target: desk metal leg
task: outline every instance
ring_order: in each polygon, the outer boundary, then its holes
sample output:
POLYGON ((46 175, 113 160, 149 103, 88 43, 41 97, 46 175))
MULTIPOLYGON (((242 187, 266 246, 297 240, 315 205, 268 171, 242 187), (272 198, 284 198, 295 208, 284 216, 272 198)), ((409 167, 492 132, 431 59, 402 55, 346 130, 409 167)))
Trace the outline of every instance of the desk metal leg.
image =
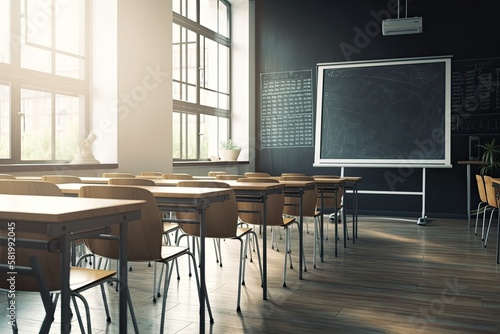
POLYGON ((299 208, 300 219, 299 217, 299 279, 303 279, 303 266, 304 268, 303 258, 304 254, 303 253, 303 192, 301 189, 300 193, 299 208))
POLYGON ((262 241, 263 247, 263 275, 262 279, 263 293, 263 300, 267 300, 267 224, 266 220, 267 214, 267 202, 265 197, 263 200, 263 216, 262 220, 263 224, 262 228, 263 242, 262 241))
POLYGON ((471 219, 471 210, 470 206, 471 200, 471 182, 470 167, 471 169, 470 164, 467 164, 466 170, 467 172, 467 211, 468 223, 468 227, 470 227, 471 219))
POLYGON ((127 244, 128 226, 126 222, 122 222, 120 225, 120 235, 119 258, 119 277, 120 281, 119 288, 119 323, 120 333, 127 333, 127 304, 128 272, 127 265, 128 253, 127 244))
POLYGON ((61 238, 61 278, 62 282, 61 297, 61 333, 70 333, 71 329, 71 321, 70 298, 70 289, 69 285, 70 273, 70 269, 69 265, 70 261, 70 243, 67 235, 63 235, 61 238))

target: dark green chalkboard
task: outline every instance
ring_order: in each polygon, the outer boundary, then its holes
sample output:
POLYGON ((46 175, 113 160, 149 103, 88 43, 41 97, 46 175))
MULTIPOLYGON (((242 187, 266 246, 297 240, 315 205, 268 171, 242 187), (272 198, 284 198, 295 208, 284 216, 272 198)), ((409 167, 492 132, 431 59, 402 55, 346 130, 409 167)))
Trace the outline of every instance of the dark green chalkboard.
POLYGON ((326 64, 318 65, 317 124, 315 165, 328 166, 393 166, 409 165, 421 167, 433 167, 450 166, 450 58, 429 59, 420 59, 326 64))

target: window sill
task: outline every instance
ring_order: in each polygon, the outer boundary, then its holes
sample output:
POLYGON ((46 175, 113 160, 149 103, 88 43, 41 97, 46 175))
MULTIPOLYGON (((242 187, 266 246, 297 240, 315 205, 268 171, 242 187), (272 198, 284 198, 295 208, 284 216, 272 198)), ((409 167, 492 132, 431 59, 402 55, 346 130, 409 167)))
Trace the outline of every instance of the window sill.
POLYGON ((247 165, 250 163, 247 161, 210 161, 206 160, 208 161, 174 161, 173 164, 174 167, 191 166, 232 166, 243 165, 247 165))
POLYGON ((84 164, 56 163, 54 164, 0 164, 0 173, 30 172, 38 172, 45 171, 65 173, 72 171, 81 170, 92 170, 113 169, 117 169, 119 164, 108 164, 110 163, 102 164, 84 164))

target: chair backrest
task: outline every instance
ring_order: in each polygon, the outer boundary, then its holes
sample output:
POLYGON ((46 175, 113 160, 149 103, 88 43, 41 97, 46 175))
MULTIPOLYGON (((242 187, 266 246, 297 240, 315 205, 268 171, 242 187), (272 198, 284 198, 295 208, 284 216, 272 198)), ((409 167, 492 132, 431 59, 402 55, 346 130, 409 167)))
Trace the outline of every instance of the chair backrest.
MULTIPOLYGON (((42 272, 42 277, 49 291, 55 291, 60 289, 60 254, 46 251, 48 250, 32 249, 17 247, 15 252, 16 260, 16 265, 30 267, 30 257, 37 256, 42 272)), ((55 184, 43 181, 19 180, 0 180, 0 193, 4 194, 23 195, 58 196, 63 196, 62 192, 55 184)), ((17 275, 15 283, 15 289, 21 291, 39 291, 39 287, 34 277, 23 275, 17 275)), ((16 239, 24 238, 45 241, 49 240, 46 234, 42 233, 24 232, 16 230, 16 239)), ((0 246, 0 263, 8 263, 8 252, 6 246, 0 246)), ((0 288, 5 289, 9 289, 6 273, 0 273, 0 288)), ((8 229, 3 227, 0 230, 0 235, 6 236, 8 229)), ((7 222, 0 222, 0 224, 7 224, 7 222)), ((25 204, 29 207, 29 202, 25 204)))
MULTIPOLYGON (((317 208, 321 208, 321 207, 325 208, 334 209, 334 208, 341 209, 343 205, 344 187, 338 187, 336 196, 332 191, 323 191, 323 202, 321 196, 321 192, 322 191, 318 190, 317 208)), ((313 178, 316 179, 339 179, 341 176, 333 175, 314 175, 313 178)))
POLYGON ((487 175, 483 175, 486 193, 486 194, 488 205, 489 205, 495 208, 498 208, 498 200, 497 196, 498 196, 500 192, 499 187, 495 187, 493 186, 492 177, 487 175))
POLYGON ((174 179, 185 180, 189 180, 193 179, 193 176, 191 174, 185 173, 167 173, 162 176, 165 179, 174 179))
POLYGON ((484 180, 482 176, 478 174, 475 175, 476 178, 478 191, 479 197, 481 202, 486 203, 488 203, 487 195, 486 193, 485 184, 484 180))
MULTIPOLYGON (((128 235, 127 244, 129 261, 152 261, 161 258, 161 250, 163 226, 157 204, 153 194, 149 191, 140 187, 112 185, 96 186, 89 185, 81 187, 78 197, 144 200, 145 202, 142 206, 140 220, 133 221, 128 223, 128 235)), ((117 240, 87 239, 85 242, 91 251, 95 254, 108 258, 115 259, 119 259, 119 244, 117 240)), ((119 225, 113 225, 111 234, 119 236, 119 225)))
POLYGON ((140 175, 142 176, 146 176, 157 177, 161 178, 163 174, 162 172, 141 172, 140 175))
POLYGON ((208 174, 208 176, 214 176, 214 177, 218 175, 223 175, 230 174, 226 171, 209 171, 208 174))
MULTIPOLYGON (((318 198, 318 190, 315 184, 313 189, 308 190, 304 191, 302 198, 302 208, 303 216, 307 216, 311 217, 315 215, 317 202, 318 198)), ((295 197, 285 196, 285 204, 283 212, 286 214, 294 216, 300 216, 300 197, 295 197)), ((287 180, 292 181, 306 181, 315 182, 314 177, 304 176, 283 176, 279 179, 285 181, 287 180)))
POLYGON ((314 175, 311 177, 316 178, 332 178, 337 179, 341 177, 337 175, 331 175, 327 174, 329 175, 314 175))
POLYGON ((288 176, 306 176, 305 174, 301 173, 293 173, 285 172, 287 173, 283 173, 282 172, 281 177, 288 176))
MULTIPOLYGON (((279 193, 267 195, 267 207, 266 224, 267 226, 282 225, 283 221, 283 212, 285 200, 283 192, 279 193)), ((261 203, 238 201, 239 216, 242 221, 249 224, 262 225, 263 223, 262 219, 263 215, 263 204, 261 203)), ((264 183, 279 183, 279 180, 271 178, 241 178, 236 181, 239 182, 249 182, 253 183, 257 182, 264 183)))
POLYGON ((0 179, 16 179, 16 177, 10 174, 0 174, 0 179))
POLYGON ((244 177, 243 175, 225 174, 220 174, 215 176, 216 180, 236 180, 244 177))
POLYGON ((63 196, 63 194, 59 187, 53 183, 45 181, 37 180, 20 180, 18 179, 14 180, 2 179, 0 182, 0 193, 3 194, 31 195, 54 196, 63 196))
POLYGON ((246 177, 256 177, 260 178, 264 177, 268 177, 272 176, 268 173, 264 172, 245 172, 244 175, 246 177))
MULTIPOLYGON (((215 238, 231 238, 236 236, 238 217, 238 208, 235 193, 231 188, 231 192, 229 199, 227 201, 214 203, 210 204, 207 208, 205 214, 206 223, 205 236, 215 238)), ((185 181, 181 181, 176 185, 179 187, 191 187, 214 188, 230 188, 230 187, 227 183, 215 181, 193 180, 194 181, 187 180, 185 181)), ((200 226, 197 224, 192 224, 178 223, 179 227, 188 235, 196 236, 200 236, 200 226)), ((180 219, 193 219, 198 220, 200 219, 199 214, 182 212, 177 212, 176 217, 180 219)))
POLYGON ((137 177, 135 175, 130 173, 115 172, 113 173, 104 173, 103 172, 102 177, 107 178, 133 178, 137 177))
POLYGON ((109 185, 126 185, 147 186, 155 186, 156 184, 153 180, 149 179, 135 178, 111 178, 107 181, 109 185))
POLYGON ((68 175, 43 175, 41 178, 42 181, 45 181, 50 182, 55 184, 74 183, 81 183, 81 181, 80 177, 76 176, 68 175))

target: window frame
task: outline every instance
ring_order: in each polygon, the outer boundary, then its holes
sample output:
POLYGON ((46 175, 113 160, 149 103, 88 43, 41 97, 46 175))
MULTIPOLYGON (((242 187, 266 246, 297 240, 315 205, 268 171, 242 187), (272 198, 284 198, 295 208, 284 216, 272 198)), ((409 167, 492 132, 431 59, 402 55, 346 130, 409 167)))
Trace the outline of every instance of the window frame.
MULTIPOLYGON (((183 132, 184 128, 179 129, 179 139, 174 138, 175 131, 173 128, 173 136, 172 140, 173 152, 177 151, 175 146, 179 145, 180 157, 173 156, 173 161, 205 161, 210 160, 210 157, 201 157, 201 124, 200 120, 202 115, 212 116, 217 117, 217 124, 221 123, 219 118, 227 119, 227 133, 221 134, 217 128, 217 143, 230 137, 231 129, 231 73, 232 69, 231 48, 231 4, 226 0, 218 0, 218 5, 223 4, 227 9, 227 36, 218 33, 202 25, 200 22, 200 0, 195 0, 196 6, 196 22, 178 13, 173 10, 173 19, 172 26, 176 25, 180 25, 179 37, 180 45, 184 42, 181 37, 182 35, 182 29, 186 29, 196 34, 196 64, 194 67, 196 69, 196 81, 195 85, 196 97, 196 102, 193 103, 182 100, 176 99, 173 93, 173 113, 179 115, 182 120, 182 115, 196 115, 196 121, 195 130, 198 136, 194 143, 186 143, 187 134, 183 132), (218 102, 216 107, 200 104, 201 91, 206 88, 202 86, 201 82, 202 60, 202 50, 200 50, 200 45, 201 38, 209 39, 217 43, 218 48, 222 45, 226 47, 228 51, 227 58, 227 109, 220 108, 220 103, 218 102), (189 151, 188 145, 196 145, 195 152, 195 157, 188 158, 182 151, 189 151)), ((180 86, 190 84, 186 75, 184 78, 181 73, 179 80, 172 79, 174 90, 177 84, 180 86)), ((179 58, 179 63, 180 73, 189 67, 182 67, 183 60, 187 61, 188 55, 181 55, 179 58)), ((220 77, 217 80, 217 101, 221 92, 220 87, 220 77)), ((217 59, 211 60, 219 66, 220 64, 220 58, 218 53, 217 59)), ((185 0, 177 0, 184 5, 188 5, 185 0)), ((175 52, 174 42, 172 42, 172 52, 175 52)), ((179 126, 173 120, 172 127, 179 126)), ((217 18, 219 21, 220 13, 219 8, 217 18)), ((220 22, 217 22, 217 26, 220 27, 220 22)), ((173 62, 177 57, 173 56, 173 62)), ((195 3, 191 0, 190 4, 195 3)), ((177 29, 172 28, 173 32, 177 29)))
MULTIPOLYGON (((63 164, 72 162, 65 159, 56 159, 55 155, 58 129, 55 125, 57 121, 56 97, 60 95, 79 98, 81 107, 79 115, 78 137, 82 138, 90 128, 90 84, 91 62, 90 58, 91 52, 91 0, 84 0, 85 14, 83 32, 84 53, 79 59, 84 58, 83 80, 56 74, 57 70, 55 59, 56 55, 65 53, 57 49, 53 39, 50 47, 43 47, 44 50, 49 50, 51 55, 51 66, 50 73, 25 68, 21 66, 21 29, 24 29, 19 16, 21 9, 21 2, 26 0, 10 0, 10 37, 10 62, 0 62, 0 72, 2 76, 2 83, 10 84, 10 158, 0 158, 0 164, 6 165, 63 164), (51 97, 51 134, 49 139, 51 148, 51 158, 46 160, 22 160, 22 132, 21 93, 22 89, 26 89, 49 93, 51 97)), ((55 19, 54 15, 62 4, 57 0, 51 0, 49 8, 52 16, 50 21, 51 29, 55 29, 55 19)))

